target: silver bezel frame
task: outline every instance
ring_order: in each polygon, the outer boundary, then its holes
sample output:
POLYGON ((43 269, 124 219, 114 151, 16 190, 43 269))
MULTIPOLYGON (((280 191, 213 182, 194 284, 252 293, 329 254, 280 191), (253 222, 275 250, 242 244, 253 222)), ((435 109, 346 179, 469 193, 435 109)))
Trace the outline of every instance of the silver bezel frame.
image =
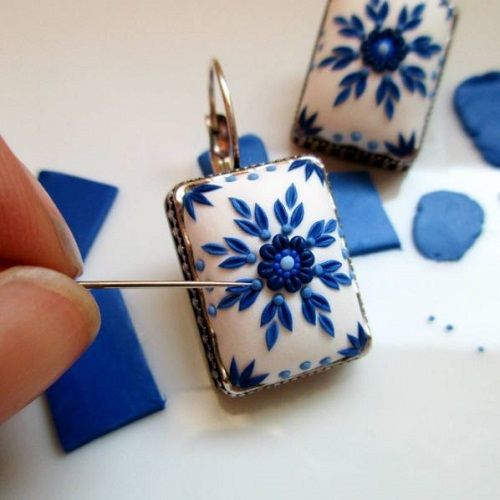
POLYGON ((302 107, 302 102, 309 80, 311 73, 310 69, 313 63, 317 48, 330 6, 336 0, 328 0, 322 18, 309 61, 306 77, 303 83, 294 118, 290 136, 292 141, 298 146, 322 153, 328 154, 336 158, 386 170, 402 172, 408 170, 418 155, 426 135, 430 118, 438 91, 441 85, 442 78, 455 32, 458 15, 457 6, 450 4, 452 16, 450 35, 447 41, 444 53, 444 63, 439 74, 434 93, 425 120, 419 147, 415 148, 413 155, 399 159, 388 154, 370 152, 357 146, 338 144, 319 137, 305 135, 300 133, 299 118, 302 107))
MULTIPOLYGON (((357 280, 354 273, 351 258, 347 257, 347 262, 357 288, 357 297, 369 340, 363 352, 358 356, 338 360, 327 366, 320 366, 285 380, 276 382, 272 384, 265 384, 247 389, 243 389, 232 384, 228 374, 220 358, 217 343, 217 337, 207 313, 207 307, 202 290, 189 288, 188 292, 193 309, 201 340, 203 345, 211 376, 217 387, 228 396, 235 397, 244 396, 301 379, 328 370, 333 367, 353 361, 365 355, 371 347, 372 338, 364 306, 359 291, 357 280)), ((191 244, 185 229, 183 198, 186 188, 196 185, 211 183, 231 175, 248 175, 249 171, 267 166, 298 159, 309 159, 324 169, 324 165, 318 158, 310 155, 292 157, 254 165, 228 173, 199 178, 177 184, 167 195, 165 202, 166 215, 169 223, 184 277, 188 280, 196 279, 194 272, 195 264, 191 244)), ((334 213, 339 225, 339 239, 342 245, 347 248, 341 229, 341 225, 332 195, 331 200, 334 213)), ((325 179, 331 189, 325 170, 325 179)))

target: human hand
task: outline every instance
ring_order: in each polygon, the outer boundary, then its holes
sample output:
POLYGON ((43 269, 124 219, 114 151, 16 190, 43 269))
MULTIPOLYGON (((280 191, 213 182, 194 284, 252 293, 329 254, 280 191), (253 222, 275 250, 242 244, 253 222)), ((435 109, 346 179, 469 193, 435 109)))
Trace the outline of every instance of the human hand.
POLYGON ((64 372, 81 354, 94 339, 100 325, 99 311, 91 295, 72 279, 81 274, 83 264, 73 236, 57 209, 43 189, 14 155, 0 135, 0 424, 22 408, 42 392, 64 372))

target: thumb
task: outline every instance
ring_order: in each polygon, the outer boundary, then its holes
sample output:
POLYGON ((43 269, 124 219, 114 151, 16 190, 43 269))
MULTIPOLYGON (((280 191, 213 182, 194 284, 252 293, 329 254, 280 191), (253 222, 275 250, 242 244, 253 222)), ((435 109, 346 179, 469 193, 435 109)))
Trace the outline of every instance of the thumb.
POLYGON ((33 267, 14 267, 0 274, 0 424, 31 401, 68 369, 94 339, 100 325, 99 310, 91 295, 67 276, 51 270, 33 267))

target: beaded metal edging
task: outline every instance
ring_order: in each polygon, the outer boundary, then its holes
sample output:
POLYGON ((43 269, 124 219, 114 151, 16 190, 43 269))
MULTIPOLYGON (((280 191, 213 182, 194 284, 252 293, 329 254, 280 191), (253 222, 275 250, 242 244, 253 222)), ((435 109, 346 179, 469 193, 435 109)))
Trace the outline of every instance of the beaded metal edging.
MULTIPOLYGON (((188 292, 193 309, 200 336, 205 352, 211 376, 217 387, 225 394, 231 397, 242 397, 305 378, 353 361, 365 355, 371 347, 372 337, 363 302, 360 295, 358 283, 353 268, 350 254, 346 259, 354 283, 356 287, 356 293, 368 338, 367 344, 362 353, 357 356, 338 360, 329 365, 317 367, 309 371, 297 375, 290 379, 281 381, 244 390, 239 393, 232 392, 241 389, 231 383, 218 351, 215 332, 210 325, 210 320, 206 314, 205 299, 201 290, 189 288, 188 292)), ((202 181, 211 182, 216 178, 221 178, 231 175, 243 175, 256 168, 298 159, 309 159, 320 165, 324 169, 322 162, 314 156, 298 155, 292 157, 280 159, 272 162, 266 162, 249 166, 226 174, 213 175, 199 178, 179 183, 169 192, 165 201, 165 208, 167 217, 183 274, 186 280, 193 280, 194 260, 189 240, 184 229, 183 206, 176 200, 175 195, 179 189, 191 183, 202 181)), ((348 248, 341 230, 342 225, 339 219, 337 210, 334 204, 332 194, 331 201, 335 216, 339 226, 338 234, 344 248, 348 248)), ((332 189, 327 175, 325 174, 327 185, 332 189)))
MULTIPOLYGON (((353 145, 343 145, 331 142, 326 139, 302 135, 297 133, 302 101, 308 84, 311 71, 308 69, 300 95, 291 132, 291 140, 300 147, 309 148, 314 151, 331 155, 336 158, 360 163, 385 170, 403 172, 409 169, 419 153, 420 147, 415 149, 412 155, 406 158, 398 159, 386 154, 368 152, 353 145)), ((427 131, 431 114, 433 109, 438 91, 441 85, 442 78, 455 32, 458 18, 458 11, 456 5, 450 6, 453 18, 450 33, 444 54, 444 63, 439 74, 429 108, 425 118, 420 144, 424 141, 427 131)), ((330 6, 336 0, 328 0, 325 8, 309 62, 309 69, 314 61, 316 50, 330 6)))

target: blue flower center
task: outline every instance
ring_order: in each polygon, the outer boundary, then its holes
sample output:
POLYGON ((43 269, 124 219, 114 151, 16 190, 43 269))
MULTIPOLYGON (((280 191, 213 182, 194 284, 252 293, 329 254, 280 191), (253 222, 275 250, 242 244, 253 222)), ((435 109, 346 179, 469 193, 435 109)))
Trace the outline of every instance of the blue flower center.
POLYGON ((258 274, 267 281, 267 285, 271 290, 275 291, 285 288, 289 293, 297 292, 305 283, 309 283, 314 277, 313 267, 315 259, 313 254, 309 249, 306 240, 300 236, 296 236, 291 239, 282 234, 278 234, 272 239, 272 243, 268 243, 261 246, 259 252, 262 259, 258 266, 258 274))
POLYGON ((373 30, 364 41, 361 46, 362 59, 364 64, 370 67, 376 72, 381 73, 387 71, 395 71, 408 53, 409 49, 403 37, 399 31, 388 28, 383 30, 373 30))
POLYGON ((283 257, 280 262, 280 265, 283 270, 288 271, 292 270, 294 268, 295 264, 295 260, 292 256, 288 255, 288 256, 283 257))

